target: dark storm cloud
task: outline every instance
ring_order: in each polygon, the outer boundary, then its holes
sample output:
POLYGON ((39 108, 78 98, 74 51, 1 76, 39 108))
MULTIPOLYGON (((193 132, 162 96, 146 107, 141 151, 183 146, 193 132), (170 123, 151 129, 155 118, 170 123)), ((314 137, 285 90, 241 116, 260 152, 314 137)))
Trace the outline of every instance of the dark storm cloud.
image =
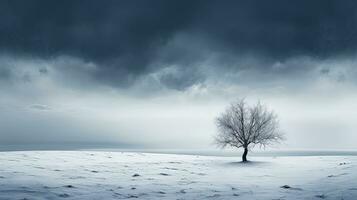
POLYGON ((229 51, 234 50, 246 51, 258 54, 264 54, 283 59, 290 56, 302 55, 323 56, 328 56, 332 54, 346 53, 356 50, 357 32, 356 26, 357 18, 356 12, 357 7, 357 3, 350 1, 309 1, 305 0, 301 1, 285 1, 281 0, 269 1, 256 1, 234 1, 226 4, 217 2, 209 6, 207 14, 197 24, 199 31, 206 34, 229 51))
MULTIPOLYGON (((235 58, 244 55, 260 56, 272 61, 283 60, 297 56, 307 56, 323 58, 354 53, 357 47, 357 5, 356 1, 320 0, 313 1, 309 0, 291 1, 282 0, 264 1, 251 0, 247 1, 172 1, 162 0, 146 1, 142 0, 114 1, 80 1, 76 0, 56 1, 37 0, 27 1, 15 1, 0 1, 0 50, 8 54, 32 56, 46 59, 64 55, 76 57, 96 64, 98 68, 91 75, 94 81, 115 86, 126 86, 134 82, 138 77, 171 65, 179 69, 177 74, 165 74, 160 81, 168 87, 181 90, 205 79, 194 67, 215 53, 219 53, 221 62, 230 62, 234 68, 242 67, 233 64, 235 58), (176 39, 184 34, 184 39, 176 39)), ((8 77, 8 72, 0 70, 0 77, 8 77)), ((46 74, 47 70, 41 70, 41 74, 46 74)))

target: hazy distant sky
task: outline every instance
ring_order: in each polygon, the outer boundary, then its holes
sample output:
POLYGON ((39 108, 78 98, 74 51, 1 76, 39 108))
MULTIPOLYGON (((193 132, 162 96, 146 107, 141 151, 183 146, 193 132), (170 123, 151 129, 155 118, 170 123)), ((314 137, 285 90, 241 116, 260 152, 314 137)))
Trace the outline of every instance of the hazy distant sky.
POLYGON ((73 143, 88 144, 108 143, 151 148, 212 148, 212 137, 216 132, 214 119, 232 101, 244 97, 251 103, 261 100, 279 115, 282 130, 286 133, 287 140, 280 148, 342 148, 357 149, 357 2, 352 0, 274 0, 270 1, 242 0, 186 0, 173 1, 163 0, 84 1, 74 0, 57 1, 41 0, 2 0, 0 7, 0 145, 67 144, 73 143))

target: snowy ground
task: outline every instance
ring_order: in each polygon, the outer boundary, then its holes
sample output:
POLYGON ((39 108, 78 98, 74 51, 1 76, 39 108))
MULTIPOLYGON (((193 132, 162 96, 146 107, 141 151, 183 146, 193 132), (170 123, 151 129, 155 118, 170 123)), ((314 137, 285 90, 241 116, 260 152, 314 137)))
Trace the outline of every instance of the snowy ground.
POLYGON ((158 154, 110 152, 71 151, 26 151, 22 152, 0 152, 0 199, 84 199, 88 200, 107 199, 126 199, 130 198, 147 199, 262 199, 352 199, 357 199, 357 157, 353 156, 291 157, 258 157, 250 158, 255 161, 248 164, 242 164, 238 162, 239 158, 158 154))

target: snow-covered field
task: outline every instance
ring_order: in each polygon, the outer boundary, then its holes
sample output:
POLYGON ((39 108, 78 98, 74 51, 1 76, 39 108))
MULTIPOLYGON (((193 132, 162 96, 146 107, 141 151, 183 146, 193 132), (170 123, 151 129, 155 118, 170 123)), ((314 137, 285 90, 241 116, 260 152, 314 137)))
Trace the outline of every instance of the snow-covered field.
POLYGON ((21 152, 0 152, 0 199, 80 199, 93 200, 138 198, 139 199, 275 199, 357 199, 357 157, 352 156, 290 157, 257 157, 251 158, 254 162, 244 164, 237 162, 241 158, 158 154, 109 152, 73 151, 25 151, 21 152))

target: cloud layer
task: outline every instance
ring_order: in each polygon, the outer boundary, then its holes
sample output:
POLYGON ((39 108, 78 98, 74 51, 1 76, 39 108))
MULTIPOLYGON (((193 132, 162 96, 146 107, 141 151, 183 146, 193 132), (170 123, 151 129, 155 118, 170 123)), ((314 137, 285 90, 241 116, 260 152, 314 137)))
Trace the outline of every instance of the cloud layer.
POLYGON ((250 103, 260 99, 276 111, 281 118, 282 126, 289 135, 288 147, 355 148, 351 141, 357 138, 353 133, 356 128, 353 123, 357 118, 354 114, 357 86, 356 78, 357 22, 357 5, 354 1, 322 0, 312 1, 308 0, 292 1, 281 0, 267 1, 219 0, 173 1, 161 0, 147 1, 141 0, 119 1, 84 1, 77 0, 56 2, 42 0, 20 1, 0 1, 0 144, 30 143, 111 142, 156 147, 172 147, 172 141, 179 147, 209 146, 215 130, 213 119, 231 101, 245 96, 250 103), (342 134, 337 145, 335 133, 342 134), (311 136, 309 143, 304 140, 311 136))
MULTIPOLYGON (((319 59, 356 54, 357 43, 356 14, 357 3, 350 1, 310 1, 306 0, 290 2, 278 0, 272 2, 250 1, 182 1, 170 2, 162 0, 148 1, 87 1, 85 4, 81 1, 52 2, 35 0, 30 2, 16 1, 2 1, 0 8, 0 50, 8 54, 29 56, 45 59, 66 55, 80 59, 86 62, 94 63, 98 69, 94 71, 82 71, 87 73, 99 84, 104 84, 115 87, 128 87, 143 76, 170 67, 176 69, 159 77, 162 84, 170 88, 181 90, 205 80, 205 74, 199 73, 198 65, 214 61, 211 66, 225 72, 226 68, 239 70, 251 67, 236 62, 247 56, 259 57, 269 64, 256 66, 260 70, 273 70, 271 64, 280 61, 284 62, 297 56, 306 56, 319 59)), ((285 73, 294 73, 296 66, 285 69, 285 73)), ((0 77, 3 79, 11 73, 1 70, 0 77)))

